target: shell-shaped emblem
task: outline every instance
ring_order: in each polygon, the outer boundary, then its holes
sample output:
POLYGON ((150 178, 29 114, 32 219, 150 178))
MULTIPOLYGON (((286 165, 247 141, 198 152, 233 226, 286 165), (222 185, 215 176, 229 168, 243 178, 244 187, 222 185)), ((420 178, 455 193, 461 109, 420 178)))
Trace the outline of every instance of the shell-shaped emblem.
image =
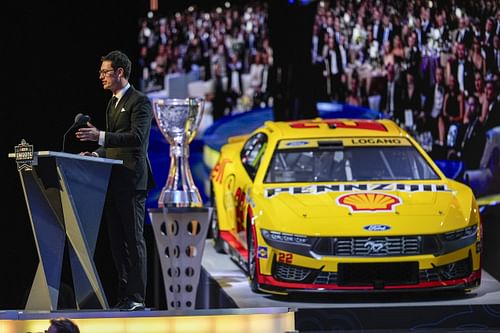
POLYGON ((337 198, 337 202, 339 205, 348 207, 351 212, 385 212, 394 211, 395 207, 396 206, 402 203, 402 199, 396 196, 384 193, 370 192, 363 192, 361 193, 352 193, 343 195, 337 198))

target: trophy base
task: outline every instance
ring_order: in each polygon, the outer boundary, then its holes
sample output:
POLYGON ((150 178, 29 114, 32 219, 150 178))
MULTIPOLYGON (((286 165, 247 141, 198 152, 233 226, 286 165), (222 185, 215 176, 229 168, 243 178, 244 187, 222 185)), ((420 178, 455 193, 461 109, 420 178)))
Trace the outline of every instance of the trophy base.
POLYGON ((160 208, 169 207, 202 207, 203 203, 200 195, 198 191, 173 191, 167 190, 162 192, 158 201, 158 205, 160 208))

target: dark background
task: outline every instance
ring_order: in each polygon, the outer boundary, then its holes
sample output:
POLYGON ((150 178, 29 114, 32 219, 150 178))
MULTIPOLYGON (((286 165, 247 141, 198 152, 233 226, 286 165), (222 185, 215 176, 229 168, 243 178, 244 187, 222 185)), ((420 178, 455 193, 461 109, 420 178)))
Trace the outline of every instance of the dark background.
MULTIPOLYGON (((73 122, 78 113, 88 114, 96 128, 104 128, 105 123, 104 112, 111 93, 103 90, 98 76, 100 57, 117 48, 128 54, 132 61, 131 83, 138 88, 138 45, 139 19, 146 17, 149 7, 149 0, 136 0, 125 2, 117 0, 90 0, 79 2, 58 0, 52 1, 45 0, 33 2, 9 1, 0 12, 0 21, 5 24, 0 50, 2 61, 2 107, 0 113, 2 140, 2 198, 0 242, 0 309, 20 309, 24 308, 38 262, 38 258, 22 188, 14 160, 7 157, 23 139, 34 146, 35 151, 51 150, 61 152, 63 135, 73 122)), ((301 55, 309 53, 309 48, 301 43, 310 43, 309 29, 301 28, 311 26, 314 1, 293 3, 286 0, 273 0, 269 8, 271 36, 275 42, 276 62, 285 70, 306 74, 301 55)), ((312 94, 306 80, 278 82, 276 90, 289 97, 276 103, 277 109, 289 118, 298 116, 292 105, 308 106, 309 100, 299 103, 304 97, 312 94), (299 97, 287 100, 302 91, 299 97)), ((114 300, 115 276, 105 233, 101 233, 96 248, 96 264, 111 306, 114 300)), ((224 1, 199 0, 195 1, 179 0, 174 1, 160 0, 158 15, 169 14, 195 4, 203 8, 213 8, 218 5, 223 5, 224 1)), ((66 137, 66 151, 74 153, 95 148, 92 144, 77 143, 72 132, 66 137)), ((148 285, 146 304, 153 305, 153 289, 160 284, 156 281, 148 285)), ((154 241, 150 227, 146 229, 149 254, 155 253, 154 241)), ((230 1, 234 5, 244 4, 249 1, 230 1)), ((155 256, 149 255, 150 266, 154 265, 155 256)), ((64 271, 63 278, 71 280, 64 271)))
MULTIPOLYGON (((91 116, 91 122, 99 128, 104 128, 104 111, 111 92, 103 90, 98 77, 101 56, 114 49, 119 49, 128 54, 133 64, 130 82, 138 88, 138 76, 137 69, 138 49, 137 40, 139 19, 145 17, 149 9, 149 0, 137 0, 126 2, 115 0, 91 0, 79 2, 56 0, 57 1, 9 2, 1 12, 1 22, 6 23, 0 49, 3 67, 2 109, 0 113, 2 133, 2 198, 0 242, 0 309, 20 309, 24 308, 38 262, 38 258, 24 196, 14 160, 6 157, 23 138, 37 150, 61 151, 63 135, 73 122, 76 114, 83 113, 91 116)), ((106 233, 101 233, 96 250, 96 265, 111 304, 114 291, 114 271, 107 244, 106 233)), ((208 1, 189 2, 185 1, 164 1, 159 4, 161 13, 167 13, 184 8, 189 4, 197 3, 205 8, 209 5, 208 1)), ((73 138, 73 133, 69 133, 66 142, 66 151, 74 153, 94 147, 90 144, 77 143, 73 138)), ((153 285, 149 285, 147 302, 151 303, 153 285)), ((149 244, 154 243, 150 230, 146 230, 149 244)), ((67 272, 63 272, 63 278, 68 279, 67 272)))
MULTIPOLYGON (((137 62, 138 19, 145 16, 149 7, 149 1, 139 0, 126 2, 115 0, 91 0, 78 2, 57 0, 27 2, 9 1, 6 9, 2 8, 1 21, 7 24, 7 29, 3 29, 1 50, 2 56, 2 76, 3 80, 1 117, 2 139, 2 200, 0 242, 0 309, 23 309, 33 279, 38 259, 27 210, 15 162, 7 156, 23 138, 34 146, 35 150, 62 150, 62 135, 72 124, 76 114, 81 112, 90 115, 94 124, 99 128, 104 128, 104 111, 111 92, 103 90, 98 77, 101 56, 114 49, 120 49, 130 56, 134 66, 137 62)), ((72 153, 86 146, 74 144, 73 138, 68 135, 67 147, 72 153)), ((137 74, 133 70, 131 82, 138 87, 137 74)))

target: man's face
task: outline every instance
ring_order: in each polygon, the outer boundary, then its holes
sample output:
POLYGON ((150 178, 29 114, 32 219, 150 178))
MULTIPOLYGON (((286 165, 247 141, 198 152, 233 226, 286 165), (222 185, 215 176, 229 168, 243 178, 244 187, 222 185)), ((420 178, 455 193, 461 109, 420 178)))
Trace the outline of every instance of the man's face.
POLYGON ((476 109, 477 106, 474 98, 470 98, 467 100, 466 107, 466 111, 469 115, 470 116, 475 116, 476 111, 477 107, 476 109))
POLYGON ((111 61, 103 61, 100 68, 99 75, 99 79, 100 79, 103 86, 103 89, 106 89, 113 90, 113 88, 117 83, 118 77, 116 72, 112 67, 111 61))
POLYGON ((481 91, 483 87, 483 80, 480 74, 476 74, 475 76, 474 83, 476 91, 481 91))
POLYGON ((441 68, 437 68, 439 69, 436 69, 435 76, 436 81, 438 84, 442 84, 444 82, 444 78, 443 71, 441 68))
POLYGON ((488 18, 485 24, 485 30, 489 32, 491 32, 493 29, 493 22, 489 19, 488 18))
POLYGON ((495 99, 494 91, 494 87, 493 83, 489 82, 489 84, 488 82, 485 89, 486 97, 487 99, 491 101, 491 100, 495 99))

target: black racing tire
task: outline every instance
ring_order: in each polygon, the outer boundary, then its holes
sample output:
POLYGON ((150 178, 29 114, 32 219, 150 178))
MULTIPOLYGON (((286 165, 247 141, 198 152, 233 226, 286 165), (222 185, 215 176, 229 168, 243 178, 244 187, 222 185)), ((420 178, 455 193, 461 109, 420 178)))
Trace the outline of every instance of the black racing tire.
POLYGON ((211 185, 211 195, 210 199, 212 208, 213 210, 211 215, 210 226, 208 232, 209 235, 212 239, 213 247, 217 253, 225 253, 224 248, 224 242, 220 236, 220 233, 218 221, 218 216, 217 209, 215 201, 215 194, 213 190, 212 183, 211 185))
POLYGON ((218 216, 216 207, 213 207, 213 210, 210 224, 210 228, 211 230, 213 247, 217 253, 225 253, 224 246, 224 242, 221 237, 220 234, 219 226, 218 221, 218 216))
POLYGON ((247 234, 248 242, 248 259, 247 268, 251 290, 257 293, 261 293, 257 279, 257 266, 256 261, 257 259, 255 255, 256 252, 255 249, 256 244, 254 239, 252 230, 250 224, 248 224, 247 234))

